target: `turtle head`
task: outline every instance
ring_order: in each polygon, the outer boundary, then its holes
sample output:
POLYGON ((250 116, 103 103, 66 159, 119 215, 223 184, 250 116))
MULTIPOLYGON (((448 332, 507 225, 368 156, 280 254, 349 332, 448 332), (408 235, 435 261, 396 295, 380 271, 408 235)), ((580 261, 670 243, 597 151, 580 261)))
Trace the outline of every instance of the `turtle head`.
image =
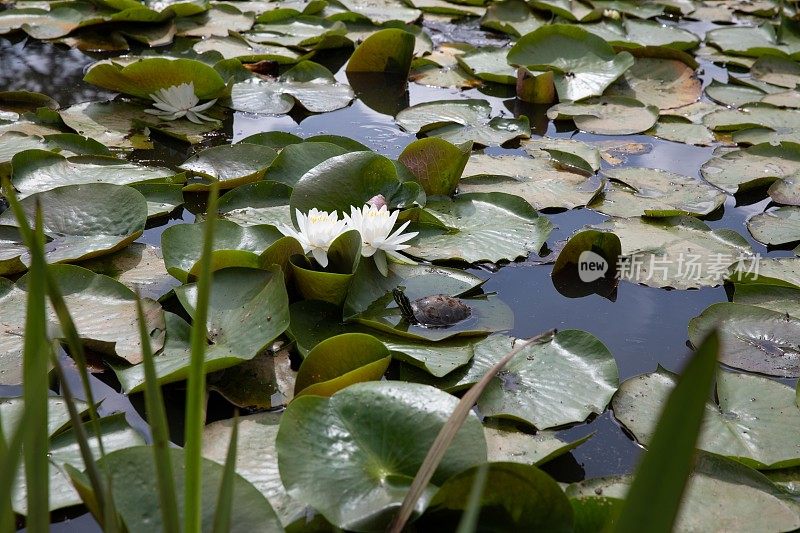
POLYGON ((404 319, 410 323, 415 324, 418 322, 414 314, 413 308, 409 299, 401 288, 396 288, 392 291, 394 299, 398 306, 404 319))

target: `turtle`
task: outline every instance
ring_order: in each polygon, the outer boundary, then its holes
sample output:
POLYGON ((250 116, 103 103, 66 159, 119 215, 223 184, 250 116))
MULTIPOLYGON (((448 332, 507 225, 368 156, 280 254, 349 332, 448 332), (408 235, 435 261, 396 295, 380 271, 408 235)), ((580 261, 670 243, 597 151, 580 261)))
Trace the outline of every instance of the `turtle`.
POLYGON ((443 294, 430 295, 411 301, 400 288, 394 288, 393 293, 394 298, 403 316, 410 324, 433 328, 451 326, 469 317, 472 311, 461 299, 443 294))

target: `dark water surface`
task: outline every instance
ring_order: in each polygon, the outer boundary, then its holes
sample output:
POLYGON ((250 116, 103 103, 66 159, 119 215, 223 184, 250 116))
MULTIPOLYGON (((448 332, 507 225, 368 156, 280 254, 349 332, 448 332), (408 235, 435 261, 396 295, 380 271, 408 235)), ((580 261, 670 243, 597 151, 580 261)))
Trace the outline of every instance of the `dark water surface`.
MULTIPOLYGON (((658 289, 621 282, 614 301, 594 294, 581 298, 569 298, 558 292, 550 278, 552 265, 536 264, 537 257, 493 269, 477 268, 472 271, 489 279, 484 290, 497 292, 515 313, 514 335, 526 337, 551 328, 585 330, 597 336, 614 354, 622 380, 634 375, 655 370, 657 364, 674 371, 680 370, 687 355, 687 323, 710 304, 728 300, 723 287, 684 291, 658 289)), ((390 157, 396 157, 415 137, 401 131, 391 115, 406 106, 430 100, 468 98, 484 98, 492 104, 495 112, 510 116, 528 114, 534 134, 606 141, 616 138, 558 131, 544 116, 544 110, 529 106, 519 107, 510 89, 502 86, 463 91, 425 87, 409 82, 408 88, 365 83, 355 87, 359 99, 346 109, 319 115, 258 116, 237 113, 225 124, 227 140, 234 142, 257 132, 280 130, 306 136, 324 133, 351 137, 390 157)), ((105 99, 112 95, 82 82, 84 67, 101 57, 91 57, 76 50, 18 38, 0 38, 0 90, 32 90, 52 95, 63 107, 84 101, 105 99)), ((569 441, 594 432, 594 436, 571 453, 552 462, 545 468, 561 482, 632 471, 641 449, 621 429, 609 411, 587 423, 563 430, 560 435, 569 441)), ((711 157, 713 147, 697 147, 640 136, 628 136, 615 139, 650 144, 649 152, 629 157, 626 166, 659 168, 699 178, 699 167, 711 157)), ((751 199, 748 205, 738 205, 730 196, 719 219, 706 221, 712 228, 730 227, 746 237, 761 256, 791 255, 785 251, 769 251, 751 238, 744 225, 748 218, 765 210, 769 199, 751 199)), ((550 248, 586 224, 598 223, 607 217, 586 208, 547 215, 557 227, 547 242, 550 248)), ((140 405, 136 406, 109 386, 96 379, 98 399, 104 398, 102 412, 125 411, 132 425, 147 431, 140 405)), ((176 166, 192 152, 190 147, 168 141, 157 142, 155 150, 136 153, 130 158, 139 161, 176 166)), ((148 229, 139 241, 160 245, 160 234, 171 224, 193 221, 194 217, 186 207, 179 214, 148 229)), ((97 527, 89 517, 83 516, 53 526, 53 531, 87 531, 97 527)), ((713 78, 726 80, 726 71, 706 63, 700 70, 705 85, 713 78)), ((315 59, 336 70, 343 62, 335 55, 315 59)), ((173 434, 180 440, 180 399, 175 410, 173 434)), ((491 148, 488 153, 520 153, 516 149, 491 148)), ((436 31, 453 31, 454 26, 430 27, 436 41, 436 31)), ((468 26, 459 29, 475 37, 483 34, 468 26)), ((0 387, 0 395, 14 394, 15 390, 0 387)), ((702 34, 708 25, 688 28, 702 34)), ((336 78, 348 81, 341 70, 336 78)))

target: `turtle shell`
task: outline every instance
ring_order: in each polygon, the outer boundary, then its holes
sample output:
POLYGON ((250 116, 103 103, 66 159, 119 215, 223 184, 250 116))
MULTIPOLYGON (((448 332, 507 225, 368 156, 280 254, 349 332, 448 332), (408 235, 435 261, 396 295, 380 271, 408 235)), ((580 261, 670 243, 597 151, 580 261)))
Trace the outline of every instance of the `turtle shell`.
POLYGON ((412 302, 411 306, 414 314, 414 318, 422 325, 427 326, 447 326, 455 324, 467 318, 471 315, 471 308, 459 299, 443 294, 437 294, 420 298, 412 302))

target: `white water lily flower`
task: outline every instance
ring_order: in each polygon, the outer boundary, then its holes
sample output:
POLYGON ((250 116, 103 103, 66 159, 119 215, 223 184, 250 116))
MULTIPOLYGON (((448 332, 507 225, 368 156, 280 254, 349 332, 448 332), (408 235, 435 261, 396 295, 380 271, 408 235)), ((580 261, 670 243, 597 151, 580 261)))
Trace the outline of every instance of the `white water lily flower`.
POLYGON ((385 277, 388 273, 386 254, 404 262, 408 260, 397 252, 409 247, 405 242, 417 236, 417 232, 403 234, 403 230, 409 225, 408 221, 393 233, 391 233, 400 211, 394 211, 391 215, 385 205, 379 208, 373 205, 365 205, 360 209, 352 206, 350 215, 344 215, 349 229, 356 229, 360 232, 362 241, 362 256, 367 257, 373 256, 378 269, 385 277))
POLYGON ((144 112, 158 116, 164 120, 175 120, 184 116, 194 123, 200 124, 204 121, 213 121, 216 120, 201 113, 215 104, 217 99, 198 105, 199 99, 195 94, 193 82, 161 89, 150 95, 156 109, 148 109, 144 112))
POLYGON ((330 213, 313 208, 305 215, 296 209, 297 224, 299 231, 282 224, 278 229, 285 235, 293 237, 300 243, 306 253, 310 252, 316 261, 324 268, 328 265, 327 251, 333 241, 347 229, 345 220, 339 220, 336 211, 330 213))

